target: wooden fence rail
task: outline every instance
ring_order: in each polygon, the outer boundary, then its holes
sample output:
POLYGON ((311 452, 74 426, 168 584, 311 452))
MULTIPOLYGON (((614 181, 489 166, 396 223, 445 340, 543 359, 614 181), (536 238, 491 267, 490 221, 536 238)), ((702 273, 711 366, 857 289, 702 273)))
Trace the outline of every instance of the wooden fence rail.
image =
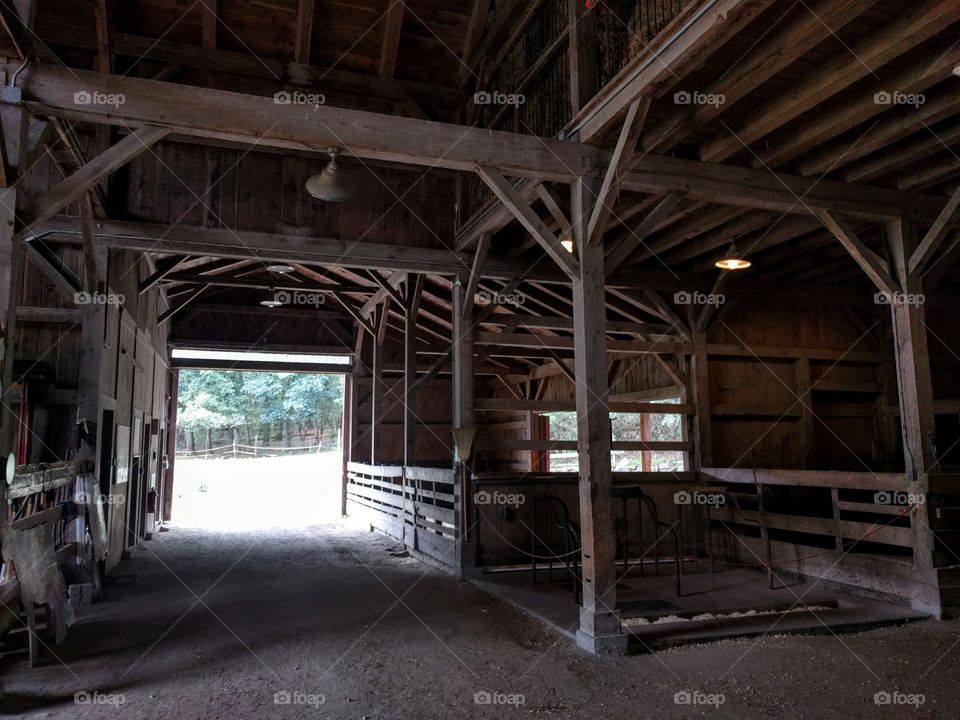
POLYGON ((347 513, 363 517, 375 528, 402 542, 411 551, 422 554, 451 569, 458 567, 455 552, 455 519, 453 469, 406 466, 377 466, 352 462, 347 464, 347 513))

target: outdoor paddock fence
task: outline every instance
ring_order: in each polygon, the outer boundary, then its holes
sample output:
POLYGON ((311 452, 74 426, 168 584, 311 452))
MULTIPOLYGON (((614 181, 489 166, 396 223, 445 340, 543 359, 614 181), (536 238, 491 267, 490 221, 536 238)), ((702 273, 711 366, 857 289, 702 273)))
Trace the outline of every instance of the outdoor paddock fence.
POLYGON ((255 444, 251 445, 240 443, 232 443, 204 449, 197 449, 193 451, 178 449, 176 453, 176 458, 220 458, 263 457, 279 456, 286 454, 307 454, 313 452, 318 453, 331 450, 337 450, 340 446, 325 446, 321 445, 297 446, 290 447, 255 444))

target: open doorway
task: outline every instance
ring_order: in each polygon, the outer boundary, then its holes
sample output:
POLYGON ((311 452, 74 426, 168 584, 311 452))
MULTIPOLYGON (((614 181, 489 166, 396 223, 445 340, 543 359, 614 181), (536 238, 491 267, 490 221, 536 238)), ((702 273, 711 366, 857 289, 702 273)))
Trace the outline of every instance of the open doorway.
POLYGON ((297 527, 335 521, 340 517, 342 460, 344 375, 332 373, 207 369, 180 369, 178 395, 175 471, 171 520, 175 525, 228 532, 297 527))

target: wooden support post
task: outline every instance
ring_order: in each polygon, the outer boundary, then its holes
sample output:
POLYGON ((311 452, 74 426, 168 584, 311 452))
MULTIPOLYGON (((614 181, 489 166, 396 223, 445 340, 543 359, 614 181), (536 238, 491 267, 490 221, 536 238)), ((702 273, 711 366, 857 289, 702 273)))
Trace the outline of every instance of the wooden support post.
POLYGON ((342 473, 341 514, 343 518, 347 516, 348 465, 352 458, 352 446, 355 439, 355 376, 351 373, 345 376, 344 381, 343 412, 341 430, 342 473))
POLYGON ((571 208, 573 237, 580 256, 579 275, 573 282, 576 394, 578 425, 580 522, 581 526, 583 596, 577 640, 579 647, 594 653, 625 653, 628 639, 622 628, 616 606, 616 582, 615 549, 611 508, 611 432, 609 416, 604 257, 601 244, 586 242, 588 221, 598 188, 595 181, 579 179, 573 183, 571 208))
MULTIPOLYGON (((468 277, 457 277, 453 286, 452 416, 453 428, 457 430, 475 428, 474 334, 475 326, 472 314, 465 317, 464 308, 470 300, 466 295, 468 277)), ((461 572, 476 565, 476 524, 470 456, 462 457, 458 448, 454 449, 454 484, 457 557, 461 572)))
MULTIPOLYGON (((922 285, 919 273, 910 273, 910 259, 917 247, 916 229, 912 221, 899 219, 887 223, 884 228, 890 259, 891 274, 902 289, 902 295, 890 298, 894 337, 905 467, 910 490, 915 496, 927 498, 929 484, 927 474, 936 464, 933 399, 924 304, 910 300, 922 295, 922 285)), ((937 572, 934 566, 934 538, 929 516, 930 501, 913 505, 911 512, 911 526, 913 533, 913 559, 916 593, 912 600, 912 607, 939 617, 942 609, 937 572)))
POLYGON ((169 400, 167 440, 166 454, 168 462, 165 471, 165 476, 163 485, 162 512, 162 519, 168 523, 172 517, 172 511, 175 457, 176 453, 177 423, 178 400, 179 390, 179 369, 170 369, 169 374, 169 400))
MULTIPOLYGON (((651 440, 650 429, 650 414, 645 412, 640 414, 640 439, 645 442, 651 440)), ((642 451, 641 458, 642 471, 647 472, 652 472, 652 455, 650 451, 642 451)))
MULTIPOLYGON (((82 319, 78 364, 77 407, 77 443, 75 447, 78 459, 98 462, 100 402, 100 384, 102 359, 107 312, 107 304, 92 301, 80 304, 82 319)), ((93 293, 101 287, 106 288, 107 249, 103 246, 91 248, 94 255, 91 259, 95 274, 89 281, 93 293)), ((98 478, 100 469, 98 464, 96 470, 98 478)))
POLYGON ((416 414, 416 385, 417 381, 416 354, 417 339, 416 335, 418 315, 424 280, 424 275, 417 274, 409 276, 405 301, 404 376, 404 418, 403 422, 404 432, 404 466, 415 466, 416 414))
POLYGON ((696 409, 696 417, 694 427, 694 439, 696 451, 695 458, 695 469, 713 466, 710 389, 709 382, 709 371, 706 334, 702 332, 695 332, 693 336, 693 352, 691 358, 691 383, 693 387, 693 399, 696 409))
POLYGON ((378 455, 378 446, 382 440, 381 431, 385 406, 385 389, 383 376, 384 356, 384 343, 388 317, 388 309, 387 304, 390 300, 385 300, 383 304, 377 306, 374 312, 373 324, 376 331, 372 344, 373 356, 372 379, 372 394, 370 428, 370 463, 376 466, 378 455))
MULTIPOLYGON (((17 307, 22 289, 24 256, 22 244, 13 240, 17 229, 18 208, 22 205, 23 196, 17 189, 17 172, 27 151, 28 115, 23 109, 15 106, 3 106, 0 110, 0 127, 2 134, 0 141, 6 186, 0 190, 0 269, 0 321, 3 325, 0 340, 3 344, 0 354, 0 376, 2 380, 2 391, 5 395, 13 382, 13 366, 16 354, 16 325, 17 307)), ((4 461, 14 447, 17 427, 17 414, 6 399, 0 405, 0 456, 4 461)))

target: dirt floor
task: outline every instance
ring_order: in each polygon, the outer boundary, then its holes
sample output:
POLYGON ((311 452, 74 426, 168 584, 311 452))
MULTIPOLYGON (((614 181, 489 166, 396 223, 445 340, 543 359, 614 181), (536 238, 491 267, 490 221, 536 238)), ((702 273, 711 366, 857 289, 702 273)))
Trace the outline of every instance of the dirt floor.
MULTIPOLYGON (((138 577, 109 585, 105 601, 84 609, 64 644, 42 654, 42 667, 27 671, 23 652, 0 655, 0 712, 26 718, 475 718, 783 718, 957 718, 960 695, 960 623, 926 622, 846 636, 780 637, 725 642, 630 658, 606 659, 585 655, 532 620, 477 589, 406 557, 394 557, 390 540, 332 519, 303 527, 224 530, 175 527, 139 547, 120 569, 138 577), (890 705, 876 704, 876 693, 889 693, 890 705)), ((248 498, 249 518, 259 517, 248 498)))

